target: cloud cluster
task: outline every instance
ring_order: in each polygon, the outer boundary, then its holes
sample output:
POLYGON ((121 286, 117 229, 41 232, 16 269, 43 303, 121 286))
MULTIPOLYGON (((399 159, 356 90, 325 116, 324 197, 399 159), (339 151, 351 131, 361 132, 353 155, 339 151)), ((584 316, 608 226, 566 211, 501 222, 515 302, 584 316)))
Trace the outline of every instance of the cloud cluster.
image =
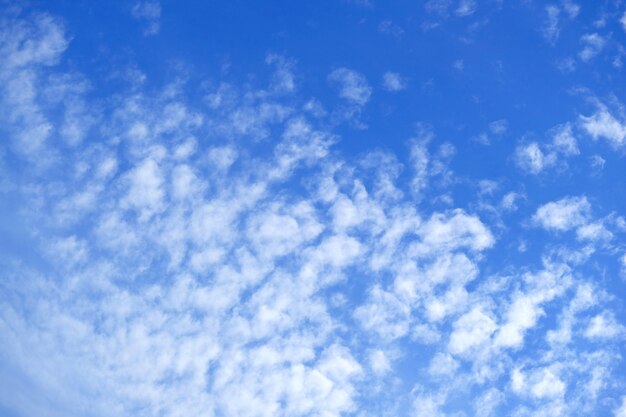
MULTIPOLYGON (((436 139, 432 127, 419 123, 402 156, 378 148, 353 157, 337 150, 339 138, 332 128, 342 123, 362 127, 361 112, 374 97, 366 76, 346 66, 329 71, 326 81, 337 96, 327 102, 299 96, 297 62, 275 54, 265 59, 271 74, 262 86, 226 80, 200 87, 201 100, 190 100, 182 79, 150 91, 138 84, 99 103, 86 94, 97 82, 59 67, 70 41, 58 19, 42 14, 8 19, 0 26, 0 76, 3 92, 0 103, 6 140, 2 146, 3 193, 21 202, 19 214, 12 217, 26 242, 22 257, 1 256, 0 311, 0 405, 18 415, 99 416, 153 415, 218 416, 468 415, 567 416, 579 411, 593 415, 614 392, 609 382, 626 332, 613 309, 612 299, 594 278, 575 270, 580 263, 571 247, 493 270, 484 259, 501 256, 502 228, 473 205, 454 205, 453 185, 463 184, 450 167, 456 146, 436 139)), ((616 216, 594 219, 589 199, 583 195, 548 202, 534 209, 532 224, 558 234, 575 231, 578 242, 610 241, 614 236, 604 225, 620 223, 616 216)), ((536 174, 579 152, 571 124, 555 127, 549 142, 520 145, 515 158, 521 168, 536 174)), ((619 138, 618 120, 601 113, 581 119, 591 137, 619 138)), ((477 1, 427 2, 431 13, 471 16, 478 8, 477 1)), ((135 17, 148 20, 147 35, 159 32, 159 3, 139 1, 133 9, 135 17)), ((513 212, 521 195, 508 189, 501 199, 502 215, 513 212)), ((392 92, 406 88, 405 80, 396 73, 385 73, 384 86, 392 92)), ((509 124, 501 119, 488 125, 492 135, 504 135, 509 124)), ((498 184, 483 182, 483 193, 495 192, 498 184)), ((616 415, 623 416, 625 405, 615 404, 616 415)))

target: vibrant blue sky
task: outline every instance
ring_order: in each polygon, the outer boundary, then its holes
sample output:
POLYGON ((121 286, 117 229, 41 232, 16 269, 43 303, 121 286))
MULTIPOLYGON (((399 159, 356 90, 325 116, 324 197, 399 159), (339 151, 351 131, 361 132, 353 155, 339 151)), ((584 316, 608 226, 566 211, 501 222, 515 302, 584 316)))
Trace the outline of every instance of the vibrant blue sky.
POLYGON ((359 417, 626 416, 626 166, 625 69, 626 5, 623 1, 441 0, 384 2, 379 0, 295 1, 12 1, 0 2, 0 415, 10 417, 71 416, 355 416, 359 417))

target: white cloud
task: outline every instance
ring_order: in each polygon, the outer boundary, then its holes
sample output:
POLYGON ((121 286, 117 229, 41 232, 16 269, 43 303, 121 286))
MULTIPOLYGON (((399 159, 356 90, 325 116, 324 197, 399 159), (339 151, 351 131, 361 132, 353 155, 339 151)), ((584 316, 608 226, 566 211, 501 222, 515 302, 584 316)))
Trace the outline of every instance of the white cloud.
POLYGON ((404 29, 390 20, 382 20, 378 26, 378 31, 381 33, 394 36, 394 37, 398 38, 402 37, 404 33, 404 29))
POLYGON ((573 134, 571 125, 569 123, 561 125, 557 125, 549 131, 552 137, 551 142, 543 144, 534 141, 524 145, 520 145, 516 148, 515 159, 518 166, 523 170, 529 173, 537 175, 550 168, 556 166, 560 162, 563 166, 567 166, 563 158, 579 155, 579 151, 576 139, 573 134))
POLYGON ((375 350, 370 352, 369 359, 371 368, 376 375, 385 375, 391 371, 391 366, 390 362, 385 353, 381 350, 375 350))
POLYGON ((496 410, 500 403, 502 403, 505 397, 503 393, 499 390, 495 388, 491 388, 482 395, 475 400, 475 405, 476 417, 489 417, 495 414, 495 410, 496 410))
POLYGON ((590 215, 591 207, 586 197, 568 197, 560 200, 548 203, 538 208, 532 219, 535 224, 551 231, 567 231, 587 223, 590 215))
POLYGON ((409 327, 409 322, 410 308, 391 293, 385 291, 378 287, 374 287, 370 292, 370 296, 367 303, 357 308, 354 315, 364 329, 370 331, 374 332, 384 339, 393 340, 402 337, 407 334, 409 327))
POLYGON ((353 70, 343 67, 332 71, 328 77, 329 81, 338 87, 340 97, 350 102, 359 106, 364 106, 369 100, 372 93, 372 89, 369 85, 365 76, 353 70))
POLYGON ((415 248, 418 253, 442 250, 452 250, 463 247, 477 251, 481 251, 490 247, 494 244, 495 240, 491 233, 478 217, 467 214, 461 210, 454 210, 450 215, 446 215, 439 213, 433 214, 429 220, 422 224, 417 233, 422 239, 422 243, 416 244, 415 248))
POLYGON ((543 314, 543 310, 539 306, 537 302, 531 297, 521 295, 516 297, 510 306, 507 312, 507 321, 499 330, 495 340, 497 346, 520 348, 523 343, 525 331, 535 325, 539 317, 543 314))
POLYGON ((138 20, 144 21, 145 25, 143 32, 145 36, 149 36, 158 34, 160 30, 161 6, 159 0, 138 0, 133 7, 131 12, 133 17, 138 20))
POLYGON ((128 174, 129 185, 129 189, 127 197, 125 201, 127 205, 138 210, 140 214, 140 219, 147 220, 156 212, 162 210, 164 202, 165 193, 163 187, 163 177, 157 161, 149 158, 143 161, 128 174))
POLYGON ((70 43, 60 21, 46 14, 38 14, 29 19, 17 20, 8 19, 1 29, 0 46, 0 80, 2 84, 2 103, 3 114, 0 118, 8 131, 15 146, 21 153, 33 156, 41 151, 55 128, 46 116, 43 107, 41 86, 42 70, 58 63, 70 43))
POLYGON ((453 325, 453 330, 450 336, 448 347, 449 351, 453 354, 458 354, 463 355, 474 349, 478 349, 489 341, 490 338, 497 328, 495 321, 479 307, 475 307, 469 312, 460 317, 453 325))
POLYGON ((519 167, 526 171, 528 171, 533 174, 537 174, 544 170, 545 168, 554 164, 555 162, 555 155, 551 154, 545 155, 537 142, 532 142, 526 145, 520 146, 516 149, 516 161, 519 167))
POLYGON ((453 376, 459 366, 458 361, 453 358, 450 354, 444 353, 439 352, 431 359, 428 371, 430 375, 437 376, 453 376))
POLYGON ((266 63, 275 66, 275 71, 273 77, 271 88, 275 93, 290 93, 295 91, 296 87, 296 83, 295 76, 293 72, 294 63, 288 59, 282 56, 274 54, 269 54, 266 58, 266 63))
POLYGON ((254 215, 250 218, 247 232, 250 240, 260 255, 271 257, 284 255, 293 251, 303 243, 316 237, 322 232, 323 226, 316 220, 313 208, 304 202, 290 207, 270 207, 267 211, 254 215))
POLYGON ((546 17, 543 29, 543 34, 548 42, 553 43, 557 40, 560 32, 559 21, 560 9, 554 5, 550 5, 545 8, 546 17))
POLYGON ((622 403, 620 407, 616 409, 614 413, 615 417, 626 417, 626 396, 623 396, 622 399, 622 403))
POLYGON ((475 0, 460 0, 457 7, 455 11, 455 14, 460 17, 470 16, 471 15, 475 13, 477 6, 475 0))
POLYGON ((65 35, 63 26, 58 19, 46 14, 38 14, 30 20, 13 21, 3 28, 3 35, 0 45, 0 54, 3 58, 3 70, 14 70, 33 65, 51 66, 56 64, 68 46, 69 42, 65 35))
POLYGON ((445 401, 445 393, 430 393, 420 390, 413 401, 413 412, 412 416, 417 417, 443 417, 446 415, 440 410, 445 401))
POLYGON ((595 140, 602 138, 607 140, 614 148, 620 148, 626 144, 626 126, 611 114, 606 107, 601 106, 596 113, 590 116, 580 116, 583 129, 595 140))
POLYGON ((547 368, 538 368, 526 373, 519 369, 515 369, 511 376, 511 380, 513 391, 520 395, 529 396, 538 399, 553 399, 565 396, 566 387, 565 383, 558 376, 553 369, 547 368))
POLYGON ((526 287, 526 291, 516 291, 511 297, 511 301, 505 310, 504 319, 494 338, 494 347, 511 348, 518 350, 523 346, 526 333, 537 326, 540 318, 545 315, 543 305, 562 295, 569 284, 568 268, 562 265, 553 265, 547 264, 544 269, 536 273, 530 273, 524 274, 523 279, 526 287))
POLYGON ((390 71, 384 73, 383 78, 383 88, 389 91, 394 92, 400 91, 406 89, 406 82, 403 77, 399 74, 395 72, 388 72, 390 71))
POLYGON ((548 369, 544 369, 536 380, 532 382, 531 395, 537 398, 550 398, 563 396, 565 391, 565 385, 562 380, 548 369))
POLYGON ((570 18, 573 19, 577 17, 580 11, 580 5, 577 4, 569 0, 565 0, 564 2, 563 0, 563 8, 567 13, 570 18))
POLYGON ((575 137, 574 137, 571 125, 568 123, 553 128, 553 139, 550 148, 557 153, 565 156, 569 156, 578 155, 580 152, 578 148, 577 142, 575 137))
POLYGON ((614 338, 618 336, 623 335, 626 329, 616 321, 612 314, 604 312, 595 316, 590 320, 589 324, 584 333, 585 337, 592 339, 597 339, 601 340, 614 338))
POLYGON ((496 120, 490 123, 488 127, 489 127, 490 132, 495 135, 501 135, 505 133, 507 131, 508 127, 508 122, 504 119, 499 119, 501 120, 496 120))
POLYGON ((452 1, 450 0, 428 0, 424 5, 425 10, 430 13, 439 15, 444 16, 448 14, 452 1))
MULTIPOLYGON (((434 141, 432 130, 421 124, 408 156, 364 149, 362 157, 345 156, 332 145, 338 137, 327 129, 334 117, 319 109, 317 99, 299 96, 296 68, 289 59, 269 55, 270 77, 262 88, 220 82, 200 104, 187 100, 180 79, 160 92, 137 85, 111 99, 91 101, 82 76, 62 74, 64 67, 43 68, 61 60, 67 41, 55 19, 49 31, 33 17, 9 30, 27 32, 14 46, 2 26, 2 79, 16 82, 6 88, 2 107, 32 111, 27 123, 11 125, 11 134, 40 132, 40 150, 48 150, 58 160, 42 170, 39 161, 20 160, 10 196, 25 202, 19 214, 37 234, 32 250, 38 259, 18 265, 4 254, 0 324, 0 377, 2 406, 24 415, 121 416, 141 413, 159 415, 336 416, 358 414, 402 415, 398 399, 416 415, 432 416, 475 412, 479 416, 496 415, 504 394, 495 387, 515 368, 512 387, 523 397, 526 414, 577 409, 583 392, 592 401, 602 401, 612 358, 602 350, 623 334, 615 314, 607 310, 589 318, 588 310, 607 297, 596 280, 592 290, 574 263, 527 274, 527 258, 517 265, 497 251, 504 267, 480 266, 496 243, 493 230, 504 236, 502 250, 509 251, 518 242, 505 233, 513 229, 471 203, 455 209, 452 205, 467 178, 454 178, 449 162, 458 149, 450 143, 434 141), (477 398, 461 411, 456 406, 457 393, 477 398), (598 341, 578 351, 573 342, 580 335, 598 341), (556 331, 548 334, 555 311, 562 311, 556 331), (43 106, 56 96, 58 107, 52 112, 43 106), (415 357, 432 360, 418 363, 419 375, 412 371, 415 357), (533 331, 536 343, 524 342, 533 331), (97 117, 88 109, 103 107, 97 117), (573 404, 563 406, 565 392, 573 404), (41 27, 47 40, 37 38, 41 27)), ((551 202, 538 209, 533 221, 551 230, 576 230, 577 238, 587 241, 620 237, 612 217, 593 221, 586 197, 551 202)), ((359 108, 368 102, 372 89, 350 70, 330 82, 339 87, 341 106, 359 108)), ((544 155, 572 156, 579 152, 573 131, 566 126, 554 131, 550 142, 537 144, 544 155)), ((497 177, 480 183, 485 194, 497 200, 508 182, 497 177)), ((501 207, 513 211, 522 195, 512 191, 501 198, 501 207)), ((492 135, 505 134, 506 122, 498 119, 485 129, 492 135)), ((452 14, 464 2, 438 5, 452 14)), ((476 5, 466 1, 464 15, 476 5)))
POLYGON ((577 237, 579 240, 596 241, 607 241, 613 239, 613 234, 608 230, 606 228, 602 222, 596 222, 580 226, 577 230, 577 237))
POLYGON ((518 200, 523 198, 523 196, 515 192, 509 192, 503 196, 501 202, 500 201, 500 206, 506 210, 511 211, 513 211, 517 209, 517 202, 518 200))
POLYGON ((414 175, 412 183, 414 193, 418 194, 424 190, 428 183, 428 170, 430 162, 430 156, 427 147, 428 138, 426 141, 422 140, 414 142, 411 147, 411 157, 412 167, 414 171, 414 175))
POLYGON ((545 8, 545 17, 542 30, 544 38, 551 44, 555 44, 560 35, 562 24, 562 16, 563 12, 568 19, 575 19, 578 15, 580 10, 580 6, 568 0, 562 1, 562 8, 554 4, 547 5, 545 8))
POLYGON ((594 58, 596 56, 602 51, 606 44, 606 39, 597 33, 589 33, 591 34, 586 34, 581 37, 581 42, 584 46, 582 50, 579 52, 579 56, 582 61, 587 62, 594 58))

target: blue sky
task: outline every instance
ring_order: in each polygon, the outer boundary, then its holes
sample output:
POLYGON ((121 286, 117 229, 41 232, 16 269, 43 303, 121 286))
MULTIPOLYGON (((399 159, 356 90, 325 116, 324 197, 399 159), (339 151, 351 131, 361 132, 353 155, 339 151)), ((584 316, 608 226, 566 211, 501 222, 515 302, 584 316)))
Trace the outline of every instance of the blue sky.
POLYGON ((57 416, 318 416, 393 417, 584 416, 626 417, 626 230, 626 116, 624 90, 626 3, 621 1, 441 0, 383 2, 378 0, 294 1, 14 1, 0 1, 0 413, 6 417, 57 416))

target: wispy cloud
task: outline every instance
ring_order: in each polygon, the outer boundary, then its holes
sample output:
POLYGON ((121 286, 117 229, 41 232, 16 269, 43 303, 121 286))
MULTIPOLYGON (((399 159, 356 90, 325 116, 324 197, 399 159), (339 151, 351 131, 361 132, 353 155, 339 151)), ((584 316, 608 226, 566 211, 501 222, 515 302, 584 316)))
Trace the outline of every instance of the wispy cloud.
POLYGON ((161 3, 157 0, 138 0, 134 5, 131 11, 133 17, 138 20, 144 22, 144 27, 143 32, 145 36, 151 36, 159 33, 161 26, 160 20, 161 18, 161 3))

